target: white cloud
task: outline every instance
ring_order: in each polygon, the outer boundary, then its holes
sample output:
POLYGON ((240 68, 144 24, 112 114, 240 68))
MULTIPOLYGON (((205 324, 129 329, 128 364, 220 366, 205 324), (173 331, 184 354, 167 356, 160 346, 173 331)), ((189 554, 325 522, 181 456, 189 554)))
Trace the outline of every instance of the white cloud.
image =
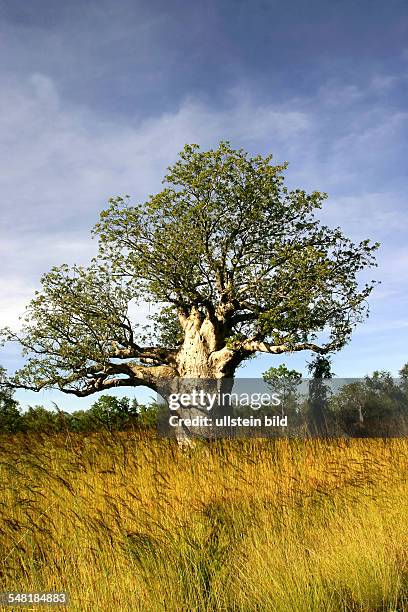
POLYGON ((320 99, 325 105, 333 107, 335 109, 343 108, 353 104, 358 101, 364 96, 364 92, 361 88, 354 84, 343 84, 335 81, 331 81, 326 83, 319 88, 319 95, 320 99))
POLYGON ((347 195, 335 196, 329 199, 322 212, 322 217, 326 223, 343 227, 347 226, 347 231, 355 235, 361 234, 362 230, 378 240, 406 232, 408 228, 408 210, 404 209, 405 200, 399 192, 386 191, 363 192, 357 195, 347 195))
POLYGON ((394 87, 397 83, 401 81, 401 76, 397 75, 377 74, 371 80, 371 88, 378 93, 382 93, 386 92, 394 87))
POLYGON ((26 304, 31 297, 35 289, 35 284, 28 284, 21 279, 17 278, 13 279, 4 279, 0 278, 0 294, 2 298, 0 302, 0 327, 9 326, 15 328, 19 328, 19 316, 22 312, 23 305, 26 304))

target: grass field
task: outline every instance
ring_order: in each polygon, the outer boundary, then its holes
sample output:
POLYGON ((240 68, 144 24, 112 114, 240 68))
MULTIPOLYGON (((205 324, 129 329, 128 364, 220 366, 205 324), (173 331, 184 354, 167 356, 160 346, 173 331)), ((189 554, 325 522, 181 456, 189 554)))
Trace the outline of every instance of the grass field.
POLYGON ((182 452, 173 441, 155 439, 152 435, 134 432, 110 434, 2 437, 0 441, 0 552, 1 590, 68 590, 73 611, 191 611, 198 610, 258 611, 355 610, 408 610, 408 442, 402 440, 266 441, 219 441, 182 452))

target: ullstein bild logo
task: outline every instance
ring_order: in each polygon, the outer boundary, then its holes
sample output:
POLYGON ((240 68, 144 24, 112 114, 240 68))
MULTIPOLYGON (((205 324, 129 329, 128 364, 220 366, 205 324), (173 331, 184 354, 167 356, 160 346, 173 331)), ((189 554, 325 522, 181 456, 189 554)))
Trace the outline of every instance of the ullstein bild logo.
POLYGON ((200 415, 193 417, 188 417, 184 418, 176 415, 169 416, 169 425, 173 427, 183 426, 188 427, 212 427, 212 426, 224 428, 229 427, 272 427, 287 427, 287 416, 282 417, 278 416, 269 417, 265 415, 261 418, 251 416, 246 418, 244 417, 232 417, 229 415, 214 418, 200 415))

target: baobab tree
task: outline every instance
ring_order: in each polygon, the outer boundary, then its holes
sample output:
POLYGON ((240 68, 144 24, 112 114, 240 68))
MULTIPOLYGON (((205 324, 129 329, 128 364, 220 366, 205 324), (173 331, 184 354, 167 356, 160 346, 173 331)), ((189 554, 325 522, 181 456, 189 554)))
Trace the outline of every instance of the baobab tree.
POLYGON ((349 340, 354 327, 367 315, 367 300, 375 281, 359 284, 358 272, 375 264, 374 252, 379 245, 366 240, 354 244, 340 229, 324 226, 316 216, 327 194, 286 188, 283 175, 287 164, 272 165, 272 155, 251 157, 241 149, 235 151, 228 142, 221 142, 216 150, 201 151, 199 145, 186 145, 163 180, 164 188, 142 204, 132 203, 128 196, 112 198, 93 230, 99 241, 99 253, 87 267, 61 265, 42 277, 42 288, 27 307, 22 332, 5 331, 5 338, 21 343, 27 363, 8 380, 11 386, 33 390, 53 388, 81 397, 123 386, 146 386, 157 391, 163 379, 232 379, 240 363, 260 352, 274 355, 308 350, 321 355, 340 350, 349 340), (133 320, 130 313, 146 302, 157 304, 150 331, 133 320))

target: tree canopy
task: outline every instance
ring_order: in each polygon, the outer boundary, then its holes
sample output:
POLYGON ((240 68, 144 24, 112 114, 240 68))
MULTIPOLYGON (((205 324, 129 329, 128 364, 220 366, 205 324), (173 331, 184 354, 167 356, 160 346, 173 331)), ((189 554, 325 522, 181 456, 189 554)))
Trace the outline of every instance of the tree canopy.
POLYGON ((283 180, 286 164, 272 165, 272 155, 251 157, 242 149, 234 150, 228 142, 221 142, 216 150, 203 151, 196 145, 186 145, 164 179, 164 188, 144 203, 132 203, 128 196, 112 198, 93 230, 99 242, 99 252, 88 268, 64 265, 56 267, 42 277, 42 288, 28 305, 21 333, 5 329, 4 338, 20 342, 26 356, 26 365, 8 380, 11 385, 35 390, 52 387, 81 396, 119 386, 143 384, 156 389, 158 378, 232 376, 240 363, 260 351, 273 354, 304 350, 325 354, 341 349, 349 340, 354 327, 368 314, 367 299, 375 283, 359 284, 358 272, 375 265, 374 253, 378 245, 366 240, 354 244, 338 227, 330 228, 320 222, 317 213, 327 196, 323 193, 288 188, 283 180), (147 327, 137 323, 130 313, 146 302, 155 304, 158 310, 147 327))

